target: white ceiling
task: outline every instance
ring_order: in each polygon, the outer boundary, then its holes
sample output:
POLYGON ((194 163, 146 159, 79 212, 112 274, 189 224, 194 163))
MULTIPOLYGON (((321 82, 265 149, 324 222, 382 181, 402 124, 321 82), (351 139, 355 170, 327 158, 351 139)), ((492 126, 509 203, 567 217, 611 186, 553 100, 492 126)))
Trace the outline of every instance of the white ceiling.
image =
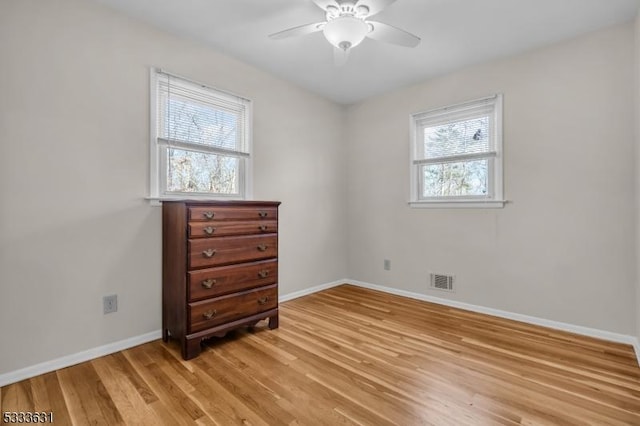
POLYGON ((421 81, 473 64, 509 55, 633 19, 640 0, 398 0, 373 19, 404 29, 422 38, 421 44, 413 49, 391 45, 367 39, 354 48, 347 64, 341 67, 334 66, 332 47, 320 33, 282 40, 270 40, 267 35, 292 27, 324 20, 324 12, 309 0, 94 0, 171 32, 204 42, 216 49, 340 103, 349 104, 392 89, 421 81))

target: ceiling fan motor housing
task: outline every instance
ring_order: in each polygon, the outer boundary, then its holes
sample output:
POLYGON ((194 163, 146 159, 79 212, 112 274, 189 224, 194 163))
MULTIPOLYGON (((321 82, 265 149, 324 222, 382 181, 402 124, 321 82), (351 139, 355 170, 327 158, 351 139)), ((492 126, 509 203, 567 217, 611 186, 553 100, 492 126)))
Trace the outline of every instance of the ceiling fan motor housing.
POLYGON ((351 2, 337 2, 338 6, 331 5, 327 6, 326 11, 326 17, 327 21, 343 16, 354 16, 363 19, 367 17, 370 10, 368 6, 364 5, 360 5, 356 6, 356 4, 351 2))

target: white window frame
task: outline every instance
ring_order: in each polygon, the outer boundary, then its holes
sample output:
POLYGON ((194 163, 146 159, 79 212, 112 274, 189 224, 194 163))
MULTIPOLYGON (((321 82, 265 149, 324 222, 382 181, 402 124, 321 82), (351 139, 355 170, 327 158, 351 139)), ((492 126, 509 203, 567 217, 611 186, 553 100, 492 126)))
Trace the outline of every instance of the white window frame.
POLYGON ((503 147, 502 126, 503 102, 501 93, 488 97, 412 114, 410 116, 411 145, 410 150, 410 187, 409 206, 419 208, 503 208, 505 203, 503 191, 503 147), (472 112, 465 116, 465 111, 472 111, 476 107, 493 105, 493 111, 491 115, 493 139, 490 143, 491 151, 486 153, 456 155, 444 158, 432 159, 422 158, 420 144, 424 144, 424 121, 432 122, 436 120, 445 122, 469 118, 473 118, 472 112), (437 164, 445 162, 458 162, 469 161, 479 159, 488 159, 488 191, 486 195, 435 197, 423 197, 422 185, 424 180, 421 170, 424 164, 437 164))
POLYGON ((161 69, 151 67, 150 72, 150 143, 149 160, 150 168, 149 195, 147 199, 151 201, 152 205, 161 205, 162 200, 230 200, 237 199, 244 200, 251 199, 253 195, 253 169, 252 160, 253 156, 252 135, 252 101, 244 97, 220 90, 161 69), (168 75, 199 86, 223 100, 234 102, 243 103, 245 107, 245 116, 244 129, 245 138, 244 145, 247 151, 242 153, 221 148, 205 146, 199 146, 177 141, 169 141, 159 137, 158 132, 158 99, 159 75, 168 75), (197 152, 231 154, 239 157, 239 194, 221 194, 199 193, 167 191, 167 156, 169 147, 185 148, 197 152))

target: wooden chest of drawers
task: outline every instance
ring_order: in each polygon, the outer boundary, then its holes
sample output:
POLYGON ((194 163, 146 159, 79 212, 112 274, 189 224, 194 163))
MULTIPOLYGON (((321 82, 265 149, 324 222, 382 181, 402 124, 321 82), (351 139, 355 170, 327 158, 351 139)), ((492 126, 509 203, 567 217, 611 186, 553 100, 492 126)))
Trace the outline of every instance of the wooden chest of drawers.
POLYGON ((243 326, 253 326, 260 320, 268 318, 270 329, 278 327, 278 202, 238 201, 203 202, 181 201, 164 201, 163 209, 163 340, 167 342, 170 337, 180 340, 183 359, 195 358, 200 352, 200 344, 203 339, 215 336, 222 336, 229 330, 243 326))

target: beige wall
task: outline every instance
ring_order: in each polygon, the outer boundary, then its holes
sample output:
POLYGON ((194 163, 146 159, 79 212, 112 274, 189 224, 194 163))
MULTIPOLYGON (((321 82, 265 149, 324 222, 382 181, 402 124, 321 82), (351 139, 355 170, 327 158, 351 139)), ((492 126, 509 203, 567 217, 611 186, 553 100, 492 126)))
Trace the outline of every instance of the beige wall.
MULTIPOLYGON (((635 26, 635 57, 636 61, 635 76, 635 92, 636 98, 635 113, 634 117, 636 125, 636 163, 635 161, 636 170, 636 265, 636 337, 640 340, 640 14, 636 17, 635 26)), ((640 348, 640 341, 639 341, 636 349, 640 348)), ((640 354, 636 353, 637 356, 640 361, 640 354)))
POLYGON ((542 318, 626 334, 635 333, 635 236, 634 152, 634 96, 630 87, 633 83, 634 31, 631 23, 543 49, 478 66, 372 99, 348 109, 349 278, 542 318), (505 195, 512 202, 500 210, 409 209, 408 204, 409 114, 494 93, 504 93, 505 195), (428 271, 456 274, 458 291, 454 294, 428 290, 428 271), (391 259, 392 271, 383 271, 384 258, 391 259))
POLYGON ((280 274, 281 294, 346 277, 345 172, 342 112, 343 108, 244 64, 193 43, 169 35, 87 2, 70 0, 36 1, 0 1, 0 240, 0 374, 137 335, 161 329, 161 211, 143 199, 147 194, 148 170, 148 126, 149 66, 156 66, 254 99, 255 198, 281 200, 280 274), (102 296, 113 292, 119 295, 119 312, 102 315, 102 296))

